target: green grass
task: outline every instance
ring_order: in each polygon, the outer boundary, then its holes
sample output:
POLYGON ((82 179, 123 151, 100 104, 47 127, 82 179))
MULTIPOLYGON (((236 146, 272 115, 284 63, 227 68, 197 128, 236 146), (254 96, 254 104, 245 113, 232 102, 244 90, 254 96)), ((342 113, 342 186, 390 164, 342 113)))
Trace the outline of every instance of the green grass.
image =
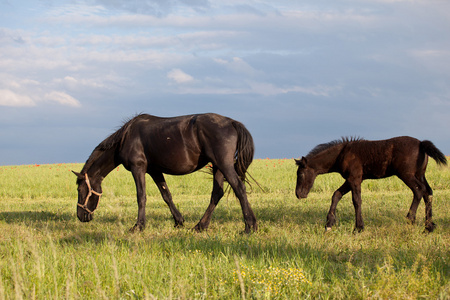
POLYGON ((324 225, 332 194, 343 182, 339 175, 333 174, 319 176, 308 198, 299 201, 294 195, 296 168, 293 160, 254 160, 250 172, 264 189, 249 188, 249 200, 259 221, 259 232, 249 235, 242 234, 244 227, 241 209, 233 193, 222 199, 214 213, 210 227, 206 232, 196 233, 190 230, 202 216, 209 202, 212 183, 210 175, 200 172, 181 177, 167 176, 167 181, 175 202, 186 220, 185 228, 174 228, 173 220, 155 185, 147 178, 147 228, 143 232, 131 234, 127 230, 134 224, 137 214, 134 183, 130 174, 121 166, 110 174, 103 183, 104 194, 92 222, 82 224, 76 217, 76 178, 69 170, 81 170, 81 164, 0 167, 0 299, 273 299, 311 298, 319 299, 450 299, 450 169, 430 162, 427 173, 428 180, 434 191, 434 221, 438 226, 434 233, 424 234, 424 203, 420 205, 415 226, 408 224, 405 217, 412 200, 412 192, 396 178, 364 182, 362 190, 365 232, 353 235, 354 211, 348 194, 340 201, 337 211, 337 225, 332 232, 324 234, 324 225))

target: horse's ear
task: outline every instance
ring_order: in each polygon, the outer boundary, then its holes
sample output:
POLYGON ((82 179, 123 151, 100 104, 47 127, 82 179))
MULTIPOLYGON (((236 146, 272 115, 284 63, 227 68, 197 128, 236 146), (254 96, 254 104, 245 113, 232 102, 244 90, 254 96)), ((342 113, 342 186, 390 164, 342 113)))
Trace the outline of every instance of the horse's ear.
POLYGON ((84 178, 82 174, 72 170, 72 171, 79 179, 83 179, 84 178))

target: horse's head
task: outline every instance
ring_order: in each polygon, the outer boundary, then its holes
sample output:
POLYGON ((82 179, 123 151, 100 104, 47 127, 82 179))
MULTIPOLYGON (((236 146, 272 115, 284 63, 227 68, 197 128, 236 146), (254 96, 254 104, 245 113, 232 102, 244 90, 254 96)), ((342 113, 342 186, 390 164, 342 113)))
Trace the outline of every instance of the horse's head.
POLYGON ((94 211, 97 207, 99 201, 102 194, 101 183, 100 181, 94 180, 91 182, 87 174, 88 173, 82 174, 72 171, 77 177, 78 192, 77 215, 78 219, 82 222, 88 222, 92 220, 94 211))
POLYGON ((297 167, 298 165, 297 175, 296 194, 297 198, 306 198, 313 185, 314 182, 317 175, 313 168, 309 167, 306 159, 307 158, 303 157, 299 160, 295 160, 297 167))

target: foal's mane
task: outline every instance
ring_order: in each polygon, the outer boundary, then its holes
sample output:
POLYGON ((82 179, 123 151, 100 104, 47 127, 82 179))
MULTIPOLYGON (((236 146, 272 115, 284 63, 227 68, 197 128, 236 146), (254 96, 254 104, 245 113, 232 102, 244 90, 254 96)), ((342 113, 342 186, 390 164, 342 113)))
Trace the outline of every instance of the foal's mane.
POLYGON ((102 141, 93 151, 90 156, 87 160, 80 174, 84 174, 101 154, 106 151, 118 146, 122 146, 122 144, 131 126, 137 119, 141 118, 145 114, 139 114, 129 119, 124 121, 123 125, 115 132, 102 141))
POLYGON ((306 157, 309 158, 318 154, 324 151, 334 147, 336 146, 343 145, 347 144, 351 142, 356 142, 364 140, 363 138, 357 137, 343 137, 339 140, 335 140, 327 143, 320 144, 315 147, 308 153, 306 157))

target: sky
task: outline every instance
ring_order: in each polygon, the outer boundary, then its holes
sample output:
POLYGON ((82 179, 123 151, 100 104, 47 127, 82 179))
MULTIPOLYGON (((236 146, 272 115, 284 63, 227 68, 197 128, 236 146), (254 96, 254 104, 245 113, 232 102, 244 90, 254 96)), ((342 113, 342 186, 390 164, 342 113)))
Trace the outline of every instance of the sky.
POLYGON ((242 121, 251 132, 255 143, 255 158, 297 158, 307 154, 315 145, 349 136, 375 140, 404 135, 430 140, 445 154, 450 155, 450 0, 336 0, 275 1, 269 0, 226 1, 204 0, 110 0, 52 1, 0 0, 0 165, 10 165, 85 162, 96 145, 121 126, 124 121, 139 113, 168 117, 195 113, 214 112, 242 121))

